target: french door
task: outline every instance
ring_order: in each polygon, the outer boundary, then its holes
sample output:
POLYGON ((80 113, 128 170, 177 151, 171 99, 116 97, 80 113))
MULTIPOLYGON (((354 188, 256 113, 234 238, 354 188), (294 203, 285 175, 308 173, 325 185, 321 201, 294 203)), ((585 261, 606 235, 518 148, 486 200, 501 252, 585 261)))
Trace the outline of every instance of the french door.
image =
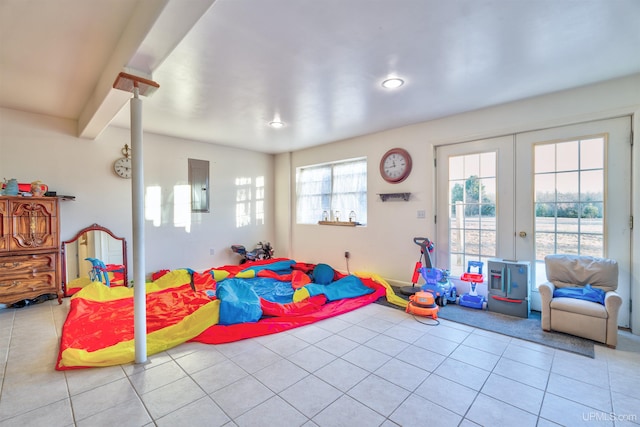
POLYGON ((630 273, 630 245, 631 117, 623 117, 446 146, 437 147, 437 265, 442 268, 449 268, 454 276, 465 268, 467 260, 485 260, 492 257, 530 261, 532 266, 532 310, 541 310, 537 285, 545 281, 544 255, 555 253, 568 253, 613 258, 619 262, 619 292, 623 299, 619 317, 619 326, 629 327, 630 273))

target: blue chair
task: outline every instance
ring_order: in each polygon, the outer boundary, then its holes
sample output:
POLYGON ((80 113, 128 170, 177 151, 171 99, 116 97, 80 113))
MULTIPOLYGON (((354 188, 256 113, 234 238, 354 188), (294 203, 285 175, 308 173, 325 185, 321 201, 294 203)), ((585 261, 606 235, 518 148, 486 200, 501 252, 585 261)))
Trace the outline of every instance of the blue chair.
POLYGON ((91 262, 93 267, 89 274, 91 281, 97 281, 102 282, 108 287, 110 287, 109 275, 108 275, 106 266, 102 261, 96 258, 91 258, 85 258, 85 260, 91 262))

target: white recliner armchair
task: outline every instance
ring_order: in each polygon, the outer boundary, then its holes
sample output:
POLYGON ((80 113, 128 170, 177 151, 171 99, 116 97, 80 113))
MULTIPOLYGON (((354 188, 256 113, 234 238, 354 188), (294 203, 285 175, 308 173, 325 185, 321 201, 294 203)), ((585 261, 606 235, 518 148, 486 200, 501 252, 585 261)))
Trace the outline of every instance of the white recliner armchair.
POLYGON ((541 320, 543 331, 558 331, 604 343, 613 349, 617 346, 618 315, 622 300, 620 296, 616 291, 618 284, 618 265, 615 260, 585 256, 557 254, 545 256, 546 273, 548 282, 541 284, 539 288, 542 303, 541 320), (593 289, 600 289, 605 292, 604 304, 591 301, 567 297, 554 297, 554 290, 558 288, 583 288, 589 283, 593 289))

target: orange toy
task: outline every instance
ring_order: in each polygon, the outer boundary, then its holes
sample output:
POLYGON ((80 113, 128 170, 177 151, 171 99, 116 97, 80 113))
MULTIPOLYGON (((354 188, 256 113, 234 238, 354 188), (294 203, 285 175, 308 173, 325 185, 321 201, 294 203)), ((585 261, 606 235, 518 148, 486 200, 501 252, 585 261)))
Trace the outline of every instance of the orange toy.
POLYGON ((435 301, 434 295, 430 292, 419 291, 409 297, 409 302, 406 308, 406 312, 416 315, 426 317, 431 317, 435 320, 437 320, 437 315, 439 308, 435 301))

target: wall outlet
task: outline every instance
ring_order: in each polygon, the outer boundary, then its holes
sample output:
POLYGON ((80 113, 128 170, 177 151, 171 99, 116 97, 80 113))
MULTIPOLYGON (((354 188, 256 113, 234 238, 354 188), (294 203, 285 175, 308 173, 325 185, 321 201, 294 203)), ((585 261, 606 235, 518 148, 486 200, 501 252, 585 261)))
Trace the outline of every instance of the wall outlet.
POLYGON ((349 251, 345 251, 344 253, 344 257, 347 259, 351 258, 350 257, 350 253, 349 251))
POLYGON ((210 248, 210 255, 214 255, 215 254, 215 250, 214 248, 210 248))

